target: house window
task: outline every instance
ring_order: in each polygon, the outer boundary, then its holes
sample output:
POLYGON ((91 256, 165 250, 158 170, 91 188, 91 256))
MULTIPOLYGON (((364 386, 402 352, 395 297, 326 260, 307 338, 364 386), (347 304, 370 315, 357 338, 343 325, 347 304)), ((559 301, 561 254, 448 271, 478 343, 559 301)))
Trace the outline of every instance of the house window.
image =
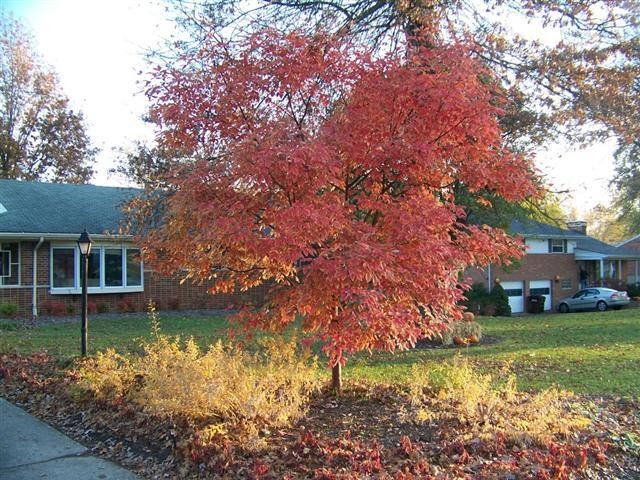
POLYGON ((11 275, 11 251, 0 250, 0 277, 6 278, 11 275))
POLYGON ((52 248, 52 284, 53 288, 75 288, 75 248, 52 248))
POLYGON ((119 287, 123 286, 123 274, 122 253, 122 249, 105 249, 104 259, 105 269, 105 286, 110 287, 119 287))
POLYGON ((127 273, 126 282, 127 286, 140 286, 142 283, 142 269, 140 251, 139 249, 126 249, 126 266, 127 273))
POLYGON ((552 239, 550 240, 549 241, 549 249, 550 253, 567 253, 567 248, 566 241, 564 240, 558 240, 552 239))
MULTIPOLYGON (((143 284, 143 268, 139 248, 128 248, 100 246, 94 246, 88 258, 88 271, 87 282, 90 293, 108 292, 117 293, 129 291, 141 291, 143 284)), ((62 246, 51 248, 51 277, 52 293, 79 293, 82 284, 83 274, 81 267, 81 256, 76 246, 62 246)))
MULTIPOLYGON (((87 283, 88 287, 100 287, 101 263, 101 249, 93 248, 89 254, 88 263, 88 272, 87 283)), ((80 267, 80 286, 82 283, 83 273, 83 269, 80 267)))
POLYGON ((0 244, 0 287, 5 286, 16 286, 20 284, 20 247, 18 242, 5 242, 0 244))
POLYGON ((517 289, 504 289, 505 294, 509 297, 521 297, 523 293, 522 289, 521 289, 515 288, 517 289))
POLYGON ((571 279, 562 279, 561 282, 561 288, 566 290, 571 289, 572 289, 572 283, 571 279))
POLYGON ((551 290, 547 287, 540 287, 538 288, 531 288, 530 291, 530 295, 540 296, 543 295, 549 295, 551 290))

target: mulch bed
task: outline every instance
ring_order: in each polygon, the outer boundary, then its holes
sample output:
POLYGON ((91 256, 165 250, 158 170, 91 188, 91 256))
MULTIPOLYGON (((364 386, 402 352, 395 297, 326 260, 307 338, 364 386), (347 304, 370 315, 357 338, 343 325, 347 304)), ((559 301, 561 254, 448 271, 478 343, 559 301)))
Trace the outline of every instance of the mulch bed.
POLYGON ((496 344, 501 342, 500 338, 496 336, 491 336, 483 335, 480 341, 476 343, 470 344, 472 343, 463 346, 454 344, 448 345, 443 345, 441 341, 437 339, 421 339, 416 342, 415 349, 460 349, 471 348, 484 345, 491 345, 496 344))
POLYGON ((401 422, 399 414, 406 401, 394 387, 352 385, 339 398, 326 391, 313 399, 306 417, 290 428, 263 432, 264 445, 250 452, 229 441, 213 449, 198 448, 184 440, 194 434, 193 427, 182 422, 150 417, 129 405, 74 401, 69 394, 71 382, 68 371, 60 370, 55 360, 43 354, 27 356, 5 355, 0 357, 0 395, 18 405, 89 447, 94 454, 113 460, 147 478, 236 478, 257 479, 296 478, 333 479, 387 478, 407 480, 414 478, 455 479, 587 478, 631 480, 640 478, 640 446, 635 443, 640 432, 637 402, 618 398, 598 397, 588 399, 593 423, 588 436, 577 440, 574 444, 555 444, 543 449, 517 449, 500 442, 454 441, 456 433, 451 425, 421 425, 401 422))

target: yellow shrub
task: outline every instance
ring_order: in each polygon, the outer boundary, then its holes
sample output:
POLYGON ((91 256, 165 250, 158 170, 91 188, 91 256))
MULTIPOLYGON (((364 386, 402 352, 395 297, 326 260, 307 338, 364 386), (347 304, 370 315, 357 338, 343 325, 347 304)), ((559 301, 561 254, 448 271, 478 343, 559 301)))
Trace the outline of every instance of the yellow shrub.
POLYGON ((192 339, 185 342, 158 334, 154 341, 143 344, 144 353, 138 356, 122 357, 111 351, 98 355, 95 360, 86 363, 79 371, 79 386, 101 398, 111 398, 117 393, 152 414, 172 418, 181 417, 205 427, 201 432, 201 441, 210 441, 216 437, 224 437, 230 432, 250 440, 249 445, 258 438, 261 429, 271 426, 286 426, 301 416, 313 391, 318 385, 315 362, 307 354, 299 355, 294 341, 263 340, 258 353, 251 354, 238 348, 226 347, 220 342, 212 345, 204 354, 192 339))
POLYGON ((97 398, 101 400, 113 400, 124 395, 134 382, 136 374, 134 368, 128 358, 118 354, 113 349, 109 348, 104 352, 99 352, 95 358, 90 358, 82 362, 79 371, 79 379, 76 386, 80 391, 84 391, 92 394, 97 398))
POLYGON ((570 403, 571 393, 550 389, 535 394, 529 394, 517 391, 515 376, 503 372, 502 377, 506 375, 506 380, 498 381, 491 375, 479 373, 466 359, 458 357, 450 364, 445 364, 432 367, 414 365, 409 386, 409 395, 413 420, 420 422, 444 420, 455 420, 469 427, 468 436, 484 439, 500 434, 509 440, 521 444, 544 443, 554 438, 568 435, 577 429, 586 427, 589 422, 572 411, 570 403))

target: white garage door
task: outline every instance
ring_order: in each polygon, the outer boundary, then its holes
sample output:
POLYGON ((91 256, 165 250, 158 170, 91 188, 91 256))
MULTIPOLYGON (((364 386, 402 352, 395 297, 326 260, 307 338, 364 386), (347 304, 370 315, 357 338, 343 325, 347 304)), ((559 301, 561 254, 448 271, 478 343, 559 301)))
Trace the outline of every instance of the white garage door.
POLYGON ((529 295, 541 295, 545 297, 545 301, 544 310, 552 310, 551 284, 551 280, 538 280, 536 281, 529 281, 529 295))
POLYGON ((524 312, 524 296, 523 281, 509 281, 507 282, 502 282, 501 285, 509 298, 509 302, 511 309, 512 313, 520 313, 524 312))

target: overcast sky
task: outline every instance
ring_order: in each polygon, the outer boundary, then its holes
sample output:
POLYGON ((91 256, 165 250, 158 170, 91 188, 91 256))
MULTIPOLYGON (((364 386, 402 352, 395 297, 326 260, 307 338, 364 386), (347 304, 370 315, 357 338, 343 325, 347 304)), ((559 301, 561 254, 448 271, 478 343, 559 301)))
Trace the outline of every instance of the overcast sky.
MULTIPOLYGON (((144 52, 172 34, 172 24, 160 2, 155 0, 0 0, 0 8, 11 13, 33 30, 40 54, 58 73, 64 90, 75 108, 80 109, 86 117, 90 136, 101 151, 98 157, 97 174, 93 182, 102 185, 122 185, 121 179, 108 176, 108 171, 114 161, 113 148, 125 147, 137 139, 152 139, 153 133, 141 120, 146 104, 141 85, 139 73, 145 70, 144 52)), ((615 141, 579 151, 567 145, 552 145, 536 154, 536 163, 557 190, 571 190, 572 199, 564 208, 575 207, 581 216, 596 204, 609 202, 608 184, 613 172, 613 154, 615 141)))

